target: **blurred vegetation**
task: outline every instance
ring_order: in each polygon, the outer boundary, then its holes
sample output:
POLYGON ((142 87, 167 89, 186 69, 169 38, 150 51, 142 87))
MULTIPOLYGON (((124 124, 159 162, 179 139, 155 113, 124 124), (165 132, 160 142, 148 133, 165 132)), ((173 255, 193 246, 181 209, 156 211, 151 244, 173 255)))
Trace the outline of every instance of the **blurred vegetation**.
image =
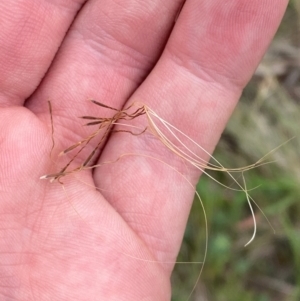
MULTIPOLYGON (((203 175, 198 185, 198 190, 204 203, 208 217, 209 231, 208 257, 201 277, 189 301, 293 301, 300 300, 300 120, 300 0, 295 0, 290 2, 283 21, 273 42, 251 81, 245 89, 240 102, 223 135, 214 155, 226 167, 238 167, 252 164, 269 152, 289 139, 295 137, 269 156, 268 160, 274 162, 252 170, 245 173, 248 189, 258 187, 251 191, 251 195, 266 215, 275 229, 275 234, 259 210, 255 208, 258 230, 257 235, 253 243, 246 247, 243 246, 252 237, 253 221, 244 194, 223 188, 203 175)), ((178 261, 202 261, 205 245, 205 235, 202 208, 196 199, 193 207, 178 261)), ((173 286, 173 301, 183 301, 187 300, 199 274, 201 266, 196 263, 186 265, 176 265, 172 278, 173 286)), ((210 173, 227 186, 232 186, 232 180, 223 174, 210 173)))

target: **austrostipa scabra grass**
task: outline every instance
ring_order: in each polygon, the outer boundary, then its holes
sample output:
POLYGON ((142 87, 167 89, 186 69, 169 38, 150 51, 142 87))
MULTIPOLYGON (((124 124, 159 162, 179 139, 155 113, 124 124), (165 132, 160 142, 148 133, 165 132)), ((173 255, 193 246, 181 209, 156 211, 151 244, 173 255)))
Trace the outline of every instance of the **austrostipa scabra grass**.
MULTIPOLYGON (((201 150, 202 153, 209 155, 207 151, 181 131, 162 118, 153 110, 146 105, 141 103, 134 103, 123 109, 119 110, 109 106, 93 100, 92 102, 97 105, 108 110, 112 113, 110 117, 104 117, 84 116, 81 118, 88 120, 87 127, 96 127, 92 133, 83 139, 73 144, 61 152, 60 155, 68 155, 70 161, 56 172, 41 177, 53 181, 61 181, 62 178, 69 175, 76 175, 81 171, 115 163, 129 156, 142 156, 150 160, 156 160, 176 172, 176 168, 156 157, 155 154, 151 155, 139 153, 121 153, 112 160, 95 165, 94 160, 97 153, 109 135, 113 134, 122 133, 135 136, 133 139, 138 139, 143 135, 149 135, 143 138, 151 137, 155 139, 180 160, 196 168, 214 180, 206 171, 208 169, 227 173, 231 179, 235 182, 236 188, 230 187, 229 189, 245 193, 246 198, 249 204, 254 221, 254 232, 247 245, 254 239, 256 228, 255 218, 251 203, 249 192, 244 181, 239 182, 236 174, 241 173, 243 180, 243 172, 264 164, 264 160, 260 160, 254 164, 243 168, 235 169, 229 169, 224 167, 213 156, 211 164, 202 158, 195 149, 201 150), (91 151, 88 151, 85 158, 77 165, 79 156, 93 142, 93 147, 91 151), (133 121, 144 117, 146 124, 140 127, 130 123, 133 121)), ((194 188, 191 182, 181 173, 183 180, 194 188)), ((207 250, 207 239, 203 259, 203 263, 205 261, 207 250)), ((205 227, 207 232, 206 215, 205 217, 205 227)), ((139 258, 133 257, 137 260, 143 260, 143 258, 139 258)), ((202 205, 199 194, 198 198, 202 205)), ((205 214, 204 206, 203 209, 205 214)))

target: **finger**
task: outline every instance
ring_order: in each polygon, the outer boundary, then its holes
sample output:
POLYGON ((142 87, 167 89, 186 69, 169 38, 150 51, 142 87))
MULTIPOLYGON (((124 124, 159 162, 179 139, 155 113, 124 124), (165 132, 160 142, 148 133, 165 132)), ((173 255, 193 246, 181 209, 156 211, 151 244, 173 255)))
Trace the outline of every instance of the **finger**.
MULTIPOLYGON (((152 68, 160 54, 171 29, 178 9, 182 1, 176 0, 161 1, 157 0, 140 1, 136 0, 124 1, 110 1, 89 1, 82 10, 70 30, 63 44, 59 53, 41 86, 28 103, 28 107, 49 123, 49 113, 46 100, 50 99, 52 103, 56 136, 56 141, 60 141, 66 147, 85 137, 92 131, 90 127, 82 127, 83 122, 77 116, 88 115, 111 115, 111 111, 86 102, 88 98, 96 99, 113 107, 120 108, 152 68)), ((82 157, 86 156, 97 143, 92 140, 82 157)))
POLYGON ((1 47, 0 58, 1 73, 0 76, 0 106, 13 105, 17 105, 22 104, 27 97, 35 90, 46 72, 68 28, 77 12, 84 1, 65 0, 47 1, 14 0, 10 2, 7 6, 7 2, 0 2, 0 17, 1 21, 0 42, 1 47))
MULTIPOLYGON (((260 0, 252 1, 231 0, 225 3, 219 0, 204 2, 194 0, 188 0, 185 5, 163 54, 161 58, 149 76, 130 100, 130 102, 141 100, 157 112, 160 116, 185 133, 211 153, 215 146, 227 121, 235 106, 243 88, 253 73, 275 32, 283 15, 287 1, 260 0)), ((121 156, 129 153, 140 154, 140 156, 125 156, 116 163, 99 167, 95 174, 96 185, 104 189, 103 194, 131 226, 143 239, 153 251, 157 259, 163 261, 175 261, 179 249, 194 193, 189 183, 195 184, 200 174, 200 170, 196 169, 167 149, 159 140, 147 135, 136 136, 114 134, 102 153, 100 162, 112 161, 121 156), (178 173, 174 172, 173 168, 178 169, 178 173), (162 161, 149 158, 155 157, 162 161), (187 179, 183 178, 181 172, 187 179)), ((182 136, 181 137, 191 150, 207 160, 209 156, 182 136)), ((132 124, 141 126, 142 122, 135 119, 132 124)), ((177 140, 177 145, 182 147, 177 140)))

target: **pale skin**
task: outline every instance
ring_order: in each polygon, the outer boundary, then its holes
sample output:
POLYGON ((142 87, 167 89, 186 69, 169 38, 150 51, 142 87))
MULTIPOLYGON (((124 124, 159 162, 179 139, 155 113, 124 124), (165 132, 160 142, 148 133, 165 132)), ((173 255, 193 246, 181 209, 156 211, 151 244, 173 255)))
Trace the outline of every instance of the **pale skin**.
MULTIPOLYGON (((38 179, 43 175, 57 170, 49 158, 51 147, 51 128, 47 99, 52 101, 56 143, 53 153, 54 159, 60 151, 85 137, 90 131, 77 116, 86 115, 110 115, 109 110, 87 103, 87 99, 92 98, 120 109, 128 102, 141 101, 208 150, 212 152, 242 92, 276 32, 287 5, 285 0, 213 0, 209 1, 187 0, 176 22, 175 17, 183 2, 179 0, 113 0, 84 1, 78 0, 16 0, 8 5, 5 1, 0 4, 1 29, 0 34, 0 195, 0 234, 0 300, 170 300, 171 290, 169 279, 181 242, 195 190, 177 173, 161 162, 140 156, 129 156, 116 163, 82 173, 80 180, 71 176, 63 179, 65 192, 60 184, 38 179), (95 190, 93 186, 107 188, 102 191, 95 190)), ((110 160, 126 152, 150 154, 179 169, 194 185, 201 174, 168 151, 162 144, 146 135, 138 137, 125 134, 117 134, 110 137, 98 158, 99 162, 110 160)), ((90 151, 96 142, 85 151, 90 151)))

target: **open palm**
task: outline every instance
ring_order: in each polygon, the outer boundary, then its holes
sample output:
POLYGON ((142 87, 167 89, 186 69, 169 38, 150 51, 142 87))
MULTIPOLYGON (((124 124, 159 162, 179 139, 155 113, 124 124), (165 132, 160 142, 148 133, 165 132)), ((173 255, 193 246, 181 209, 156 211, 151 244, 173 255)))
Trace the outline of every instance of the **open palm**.
MULTIPOLYGON (((0 245, 0 300, 170 300, 169 279, 180 245, 193 196, 193 188, 185 184, 181 176, 162 163, 143 156, 130 156, 91 171, 83 171, 78 178, 70 176, 63 179, 65 191, 59 183, 52 183, 38 179, 44 174, 57 171, 49 157, 51 146, 51 128, 47 99, 52 102, 56 144, 53 155, 85 137, 91 131, 76 117, 84 115, 109 116, 113 112, 86 102, 89 97, 113 107, 122 108, 127 102, 140 101, 148 105, 165 119, 184 132, 211 152, 215 145, 242 91, 266 49, 282 17, 287 1, 277 0, 186 1, 175 24, 175 18, 184 0, 111 1, 57 0, 16 0, 10 5, 5 1, 0 4, 1 31, 0 36, 0 194, 1 198, 0 209, 1 236, 0 245)), ((184 164, 153 137, 145 135, 137 137, 126 133, 111 135, 101 152, 100 161, 114 160, 123 153, 141 153, 157 157, 175 167, 195 185, 200 172, 184 164)), ((95 145, 97 141, 90 144, 81 155, 82 160, 95 145)))

